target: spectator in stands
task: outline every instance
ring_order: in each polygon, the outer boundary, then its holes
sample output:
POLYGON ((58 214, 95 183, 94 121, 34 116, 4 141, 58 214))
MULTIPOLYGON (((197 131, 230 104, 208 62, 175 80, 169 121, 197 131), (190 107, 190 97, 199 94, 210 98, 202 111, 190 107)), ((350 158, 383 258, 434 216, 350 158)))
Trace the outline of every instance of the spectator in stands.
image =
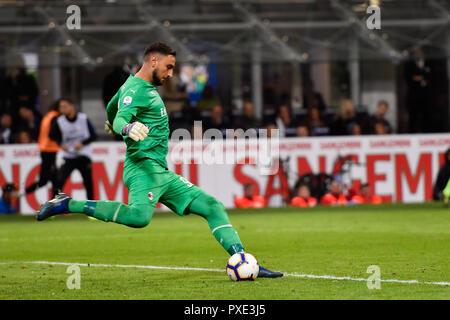
POLYGON ((392 133, 392 127, 389 121, 385 117, 387 113, 389 106, 388 102, 384 100, 378 101, 378 104, 375 113, 368 118, 368 122, 364 131, 368 134, 388 134, 392 133))
POLYGON ((351 201, 357 204, 380 204, 383 202, 381 197, 372 193, 371 189, 369 184, 365 184, 361 185, 360 189, 359 194, 354 195, 351 199, 351 201))
POLYGON ((303 107, 308 109, 312 108, 316 108, 320 111, 324 111, 326 108, 322 95, 319 93, 314 91, 314 87, 312 81, 308 80, 307 80, 303 82, 303 107))
POLYGON ((197 110, 211 110, 214 106, 219 104, 220 105, 221 103, 217 96, 214 94, 214 90, 212 86, 210 85, 205 85, 205 86, 202 93, 202 97, 198 102, 196 106, 197 110))
POLYGON ((356 136, 361 135, 362 131, 361 132, 361 127, 358 123, 354 122, 349 125, 350 135, 356 136))
POLYGON ((73 170, 77 169, 81 174, 87 195, 87 199, 94 199, 92 177, 91 150, 90 145, 97 137, 94 127, 88 118, 86 114, 77 111, 70 99, 64 98, 59 101, 58 109, 61 115, 53 119, 50 130, 50 138, 57 142, 63 153, 64 163, 58 171, 57 176, 57 190, 62 190, 66 181, 70 176, 73 170))
POLYGON ((229 125, 224 115, 223 107, 220 105, 215 105, 211 110, 210 118, 206 121, 204 129, 206 130, 209 129, 214 128, 218 129, 222 131, 223 135, 225 135, 225 130, 231 127, 229 125))
POLYGON ((240 197, 235 197, 234 201, 237 208, 261 208, 265 207, 266 203, 264 198, 259 195, 255 193, 255 190, 253 184, 247 184, 245 185, 244 186, 244 195, 240 197))
POLYGON ((59 147, 56 141, 53 140, 49 137, 52 120, 60 115, 59 110, 58 112, 60 100, 58 100, 53 105, 48 113, 44 117, 41 122, 38 142, 39 150, 40 148, 41 166, 39 180, 27 186, 25 190, 26 195, 46 185, 50 180, 52 184, 52 198, 56 195, 57 191, 56 187, 57 183, 56 177, 57 175, 56 158, 59 147))
MULTIPOLYGON (((263 85, 263 99, 265 107, 267 107, 263 109, 272 109, 275 107, 277 99, 276 88, 276 87, 275 83, 271 82, 265 82, 263 85)), ((269 79, 273 80, 272 78, 269 79)))
POLYGON ((385 122, 381 121, 376 121, 374 124, 374 134, 377 135, 385 135, 389 133, 388 130, 387 126, 386 126, 385 122))
POLYGON ((320 200, 320 204, 325 205, 346 205, 348 201, 342 190, 342 186, 340 182, 334 179, 331 183, 329 188, 329 192, 322 196, 320 200))
MULTIPOLYGON (((111 99, 117 92, 131 74, 134 75, 136 71, 135 65, 132 62, 130 58, 121 56, 117 57, 116 66, 114 66, 110 73, 107 74, 103 80, 102 89, 102 98, 105 109, 111 99)), ((119 141, 123 141, 122 135, 114 135, 114 140, 119 141)))
POLYGON ((289 106, 285 104, 282 104, 278 109, 276 117, 275 122, 276 125, 279 130, 279 135, 281 138, 286 137, 292 137, 296 136, 296 125, 293 120, 291 116, 291 112, 289 106))
POLYGON ((431 93, 430 95, 431 87, 430 83, 431 75, 431 68, 429 62, 426 58, 422 48, 415 48, 413 51, 413 59, 405 64, 405 74, 407 87, 406 106, 409 113, 409 133, 418 133, 427 132, 427 128, 432 112, 430 109, 431 93))
POLYGON ((38 92, 38 87, 35 78, 26 72, 25 64, 23 58, 19 56, 14 63, 15 65, 6 77, 3 88, 6 95, 5 97, 7 101, 7 109, 6 111, 12 114, 14 119, 16 119, 18 115, 18 106, 24 105, 34 109, 38 92))
POLYGON ((435 183, 433 191, 433 196, 434 200, 441 200, 443 199, 447 201, 450 197, 450 183, 449 185, 450 179, 450 148, 446 150, 444 157, 445 161, 439 170, 435 183))
POLYGON ((14 135, 13 128, 13 120, 11 114, 7 113, 5 113, 1 116, 0 123, 0 144, 8 144, 13 143, 13 133, 14 135))
POLYGON ((326 126, 324 121, 321 119, 320 110, 316 107, 315 107, 308 108, 307 113, 306 119, 303 121, 303 125, 305 125, 308 129, 311 136, 321 136, 328 135, 330 131, 330 129, 326 126))
POLYGON ((267 131, 267 138, 274 138, 279 137, 279 131, 275 124, 271 123, 270 123, 266 125, 265 128, 267 131))
POLYGON ((2 196, 0 199, 0 214, 14 214, 19 212, 19 200, 17 191, 17 187, 13 184, 12 183, 8 183, 3 187, 2 192, 2 196))
MULTIPOLYGON (((111 99, 117 92, 127 79, 132 72, 132 66, 130 61, 117 61, 117 65, 113 67, 112 71, 106 75, 103 81, 102 92, 102 96, 105 108, 111 99)), ((123 60, 123 57, 118 58, 123 60)))
POLYGON ((245 101, 243 104, 242 115, 236 119, 235 125, 235 129, 242 129, 245 131, 248 129, 253 128, 255 129, 259 127, 260 123, 259 122, 255 117, 254 114, 254 110, 253 103, 250 101, 245 101))
POLYGON ((297 192, 295 197, 291 200, 291 204, 292 206, 301 207, 313 207, 317 205, 317 199, 311 196, 311 193, 309 188, 307 184, 302 184, 297 188, 297 192))
POLYGON ((20 129, 15 135, 15 138, 14 143, 19 144, 29 144, 35 142, 32 138, 29 131, 24 129, 20 129))
POLYGON ((351 126, 355 123, 357 123, 356 115, 354 106, 353 102, 349 99, 343 99, 340 104, 339 111, 336 118, 332 124, 331 131, 332 135, 347 135, 351 134, 351 126))
POLYGON ((309 135, 309 130, 307 126, 303 124, 297 127, 297 137, 308 137, 309 135))
POLYGON ((38 137, 41 118, 40 114, 32 108, 31 108, 24 105, 19 108, 19 118, 17 126, 20 128, 29 132, 32 140, 37 142, 38 137))

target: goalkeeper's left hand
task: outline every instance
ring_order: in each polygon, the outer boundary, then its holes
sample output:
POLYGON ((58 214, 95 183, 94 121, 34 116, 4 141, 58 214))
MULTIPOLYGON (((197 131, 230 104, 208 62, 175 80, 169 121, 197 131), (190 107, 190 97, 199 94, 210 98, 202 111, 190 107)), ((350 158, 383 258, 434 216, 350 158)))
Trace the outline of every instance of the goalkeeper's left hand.
POLYGON ((112 124, 108 121, 110 120, 106 120, 105 122, 105 126, 104 128, 105 130, 108 134, 113 136, 117 134, 114 132, 112 124))
POLYGON ((127 136, 134 140, 135 141, 143 141, 147 136, 149 132, 149 128, 147 126, 140 122, 132 122, 134 123, 127 124, 122 130, 122 134, 123 136, 127 136))

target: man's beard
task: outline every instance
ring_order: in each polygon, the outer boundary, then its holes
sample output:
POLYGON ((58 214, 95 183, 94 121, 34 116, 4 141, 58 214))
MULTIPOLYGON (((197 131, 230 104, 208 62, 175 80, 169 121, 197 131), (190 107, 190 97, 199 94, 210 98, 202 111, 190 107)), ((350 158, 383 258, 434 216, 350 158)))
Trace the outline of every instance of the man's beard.
POLYGON ((158 86, 162 85, 162 81, 161 80, 158 76, 156 72, 156 68, 154 71, 153 69, 152 76, 153 80, 152 83, 153 85, 158 86))

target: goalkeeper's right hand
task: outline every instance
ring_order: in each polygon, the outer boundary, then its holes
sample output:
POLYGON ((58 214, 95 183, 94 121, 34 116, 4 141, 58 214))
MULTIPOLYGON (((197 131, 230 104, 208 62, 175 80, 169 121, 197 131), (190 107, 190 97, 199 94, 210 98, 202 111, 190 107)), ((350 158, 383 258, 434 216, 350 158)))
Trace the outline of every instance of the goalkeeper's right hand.
POLYGON ((114 132, 112 124, 107 120, 105 122, 105 126, 104 128, 105 130, 108 134, 113 136, 117 134, 114 132))
POLYGON ((131 138, 135 141, 142 141, 147 137, 149 130, 149 128, 145 125, 139 122, 134 122, 125 126, 122 130, 122 134, 123 136, 127 136, 131 138))

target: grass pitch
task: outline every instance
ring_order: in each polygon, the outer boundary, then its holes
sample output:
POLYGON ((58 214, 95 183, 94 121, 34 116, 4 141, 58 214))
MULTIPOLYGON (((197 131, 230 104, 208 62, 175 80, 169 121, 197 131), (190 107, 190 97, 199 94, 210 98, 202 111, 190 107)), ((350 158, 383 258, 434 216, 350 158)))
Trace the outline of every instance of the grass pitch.
POLYGON ((419 205, 395 205, 300 209, 230 210, 230 218, 241 238, 247 251, 255 255, 261 265, 288 273, 285 277, 278 279, 258 279, 253 282, 236 283, 228 279, 225 270, 228 254, 217 244, 204 220, 197 216, 180 217, 170 212, 156 213, 150 225, 142 229, 134 229, 112 223, 90 220, 82 215, 61 216, 49 221, 37 222, 34 217, 0 216, 0 299, 178 299, 185 300, 215 299, 219 300, 250 299, 258 300, 313 299, 450 299, 450 209, 443 208, 441 204, 430 203, 419 205), (67 269, 69 263, 81 263, 81 289, 69 290, 66 285, 67 269), (370 265, 378 265, 381 271, 381 289, 369 290, 365 280, 371 275, 366 272, 370 265), (67 264, 40 264, 35 261, 59 262, 67 264), (200 268, 191 270, 173 269, 173 267, 200 268), (394 282, 398 280, 417 280, 414 282, 394 282), (327 275, 331 277, 313 278, 327 275))

